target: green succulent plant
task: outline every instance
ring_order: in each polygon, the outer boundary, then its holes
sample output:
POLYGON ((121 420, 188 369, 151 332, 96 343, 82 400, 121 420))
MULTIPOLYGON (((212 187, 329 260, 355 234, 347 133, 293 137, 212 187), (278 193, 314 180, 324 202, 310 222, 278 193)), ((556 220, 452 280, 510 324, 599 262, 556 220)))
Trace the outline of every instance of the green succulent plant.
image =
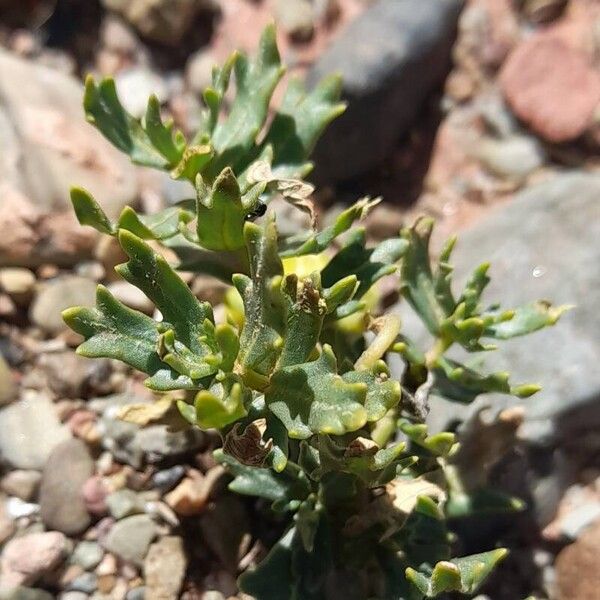
POLYGON ((482 511, 519 510, 521 503, 486 487, 484 478, 462 478, 459 446, 453 432, 429 434, 424 421, 432 392, 459 403, 471 403, 480 393, 497 392, 526 397, 538 391, 535 385, 512 385, 506 373, 483 374, 448 357, 453 346, 474 353, 495 349, 489 342, 511 338, 554 324, 564 309, 542 301, 512 310, 482 308, 482 295, 489 280, 487 263, 477 268, 460 294, 452 290, 451 241, 435 261, 429 250, 432 220, 424 218, 378 245, 368 245, 364 228, 356 225, 376 203, 364 198, 344 211, 325 230, 308 229, 286 239, 279 236, 269 202, 278 195, 309 212, 311 187, 302 179, 311 169, 308 157, 324 127, 343 111, 338 78, 328 78, 308 94, 298 81, 291 81, 281 104, 267 119, 272 94, 283 73, 272 26, 264 31, 256 59, 237 53, 213 73, 213 85, 204 92, 206 108, 199 131, 189 140, 162 120, 158 101, 152 96, 144 119, 135 119, 121 106, 112 80, 87 81, 84 104, 88 120, 136 163, 160 169, 190 183, 190 199, 155 215, 140 215, 127 206, 114 224, 86 191, 74 188, 71 199, 80 222, 117 238, 129 260, 116 271, 150 298, 162 316, 159 321, 124 306, 100 285, 95 308, 74 307, 63 312, 66 323, 86 339, 77 350, 81 356, 115 358, 146 374, 146 386, 159 392, 178 392, 170 396, 187 426, 219 429, 224 444, 215 457, 232 473, 231 491, 264 499, 288 521, 286 532, 258 566, 240 575, 240 589, 260 600, 315 600, 335 598, 417 600, 452 591, 473 594, 507 550, 497 548, 482 554, 452 559, 454 539, 446 521, 482 511), (156 247, 162 243, 179 257, 177 269, 213 275, 235 286, 244 312, 230 322, 215 323, 212 305, 199 301, 156 247), (400 293, 419 316, 435 340, 431 348, 422 349, 404 335, 397 314, 379 314, 365 295, 385 276, 398 277, 400 293), (401 378, 393 377, 385 359, 395 352, 405 364, 401 378), (318 255, 317 268, 306 277, 293 267, 318 255), (226 101, 231 72, 235 73, 236 93, 226 101))

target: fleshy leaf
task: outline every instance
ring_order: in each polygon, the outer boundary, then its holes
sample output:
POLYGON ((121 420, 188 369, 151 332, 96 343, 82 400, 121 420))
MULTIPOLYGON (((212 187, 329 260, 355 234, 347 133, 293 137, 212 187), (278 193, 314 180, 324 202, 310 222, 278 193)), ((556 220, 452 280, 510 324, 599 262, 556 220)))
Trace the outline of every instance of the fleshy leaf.
POLYGON ((337 373, 337 361, 330 347, 325 345, 319 358, 312 362, 287 367, 276 371, 272 376, 270 384, 265 393, 265 399, 268 407, 285 425, 291 438, 298 439, 306 439, 316 433, 339 435, 360 429, 367 422, 367 412, 364 406, 368 389, 366 383, 347 383, 337 373))
POLYGON ((420 446, 439 456, 447 456, 456 448, 456 437, 453 433, 447 432, 443 432, 429 436, 426 424, 418 423, 412 423, 402 418, 398 423, 399 428, 411 441, 420 446))
POLYGON ((120 230, 119 240, 124 251, 129 257, 129 261, 116 267, 117 272, 130 283, 141 289, 160 311, 164 320, 174 330, 176 339, 193 352, 201 354, 205 353, 207 343, 215 353, 219 350, 206 328, 205 321, 213 322, 212 307, 207 303, 198 301, 187 286, 169 265, 164 257, 156 253, 142 240, 126 230, 120 230))
POLYGON ((534 332, 547 326, 552 326, 557 322, 561 315, 572 307, 567 305, 555 307, 548 302, 544 301, 539 301, 520 307, 510 312, 514 313, 511 319, 504 319, 486 328, 484 335, 498 339, 508 339, 534 332))
POLYGON ((233 481, 229 484, 229 489, 240 494, 259 497, 277 503, 278 509, 285 510, 296 509, 299 505, 310 493, 310 488, 308 482, 304 476, 300 475, 297 466, 293 469, 289 464, 284 471, 277 473, 269 468, 248 466, 240 463, 234 458, 220 450, 215 450, 214 455, 216 461, 224 465, 234 477, 233 481))
POLYGON ((280 59, 276 43, 274 26, 268 26, 262 34, 257 55, 253 61, 243 54, 238 54, 233 65, 236 83, 236 94, 227 118, 223 121, 216 124, 213 131, 211 141, 218 155, 211 167, 212 173, 216 174, 227 166, 231 166, 236 172, 240 172, 248 158, 248 153, 251 149, 266 119, 268 106, 273 92, 284 71, 280 59))
POLYGON ((169 168, 170 162, 155 146, 140 122, 127 112, 120 103, 116 90, 114 80, 110 78, 104 79, 97 84, 90 75, 86 80, 85 84, 84 107, 87 120, 100 130, 103 135, 114 145, 129 156, 133 162, 140 165, 164 169, 169 168))
POLYGON ((408 246, 407 242, 399 238, 392 238, 384 241, 374 248, 367 248, 364 228, 357 228, 351 232, 347 243, 331 260, 321 273, 323 286, 327 288, 334 285, 350 273, 356 275, 359 285, 354 296, 356 300, 360 299, 372 286, 379 279, 396 271, 396 262, 402 257, 408 246))
POLYGON ((406 576, 426 597, 431 598, 445 592, 457 591, 464 594, 474 594, 494 568, 507 554, 506 549, 499 549, 452 560, 438 562, 429 576, 407 567, 406 576))
POLYGON ((301 81, 295 78, 290 82, 281 106, 274 118, 263 145, 272 147, 275 159, 273 165, 278 175, 285 177, 303 177, 310 168, 305 162, 315 146, 317 140, 326 126, 344 111, 345 105, 339 101, 341 93, 341 79, 334 75, 322 80, 311 92, 307 94, 301 81))
POLYGON ((96 308, 76 307, 67 309, 63 313, 64 320, 72 329, 87 339, 78 348, 76 353, 90 358, 105 357, 119 360, 151 376, 146 382, 149 387, 157 390, 190 389, 199 387, 191 379, 176 372, 159 358, 157 351, 159 336, 156 322, 149 317, 125 306, 115 299, 105 287, 97 286, 96 308))
POLYGON ((262 228, 252 223, 246 223, 244 230, 244 237, 250 260, 250 277, 243 275, 234 275, 233 282, 243 299, 245 312, 244 324, 240 338, 240 351, 238 362, 245 377, 256 377, 265 381, 272 371, 280 354, 283 341, 282 336, 285 329, 284 299, 280 288, 283 275, 283 267, 277 253, 277 233, 274 221, 270 218, 262 228))
POLYGON ((83 225, 88 225, 100 232, 112 235, 115 231, 114 225, 112 224, 103 210, 93 197, 84 189, 75 187, 71 189, 70 195, 71 201, 79 223, 83 225))

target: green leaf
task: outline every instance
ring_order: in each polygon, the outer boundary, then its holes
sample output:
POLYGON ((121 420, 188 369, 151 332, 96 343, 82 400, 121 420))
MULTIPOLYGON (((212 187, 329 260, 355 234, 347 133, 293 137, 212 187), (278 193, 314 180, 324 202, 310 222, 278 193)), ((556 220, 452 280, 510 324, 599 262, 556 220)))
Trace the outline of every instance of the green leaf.
POLYGON ((323 79, 310 93, 306 93, 303 83, 298 79, 291 79, 281 106, 274 118, 262 146, 272 146, 274 158, 273 165, 278 176, 291 178, 304 176, 308 169, 305 162, 315 146, 316 142, 327 125, 344 111, 345 105, 339 101, 341 93, 341 79, 335 75, 323 79))
POLYGON ((200 245, 208 249, 218 251, 232 251, 241 249, 244 245, 244 227, 247 214, 254 209, 259 200, 260 193, 264 188, 264 184, 259 184, 246 195, 242 197, 237 180, 231 168, 225 168, 220 174, 209 190, 201 181, 198 186, 197 217, 197 234, 200 245))
POLYGON ((233 374, 229 374, 211 386, 209 390, 201 390, 195 397, 195 422, 201 429, 208 429, 212 428, 221 429, 243 418, 247 413, 246 406, 251 402, 251 392, 244 385, 240 378, 233 374))
POLYGON ((237 172, 243 169, 256 138, 263 126, 272 94, 284 71, 280 59, 275 37, 275 29, 273 25, 266 27, 261 37, 257 58, 251 61, 243 54, 238 54, 233 65, 236 82, 236 94, 227 118, 215 126, 212 135, 212 143, 218 155, 210 169, 215 175, 228 165, 237 172))
MULTIPOLYGON (((266 384, 266 379, 272 371, 280 354, 285 330, 285 301, 280 288, 283 275, 283 267, 277 252, 277 233, 274 221, 269 218, 262 228, 252 223, 245 223, 244 235, 250 263, 250 277, 238 274, 234 276, 233 282, 244 302, 245 318, 240 338, 240 352, 238 361, 245 378, 254 376, 266 384)), ((249 385, 253 387, 260 385, 259 381, 249 385)))
POLYGON ((285 278, 283 289, 288 302, 287 313, 287 326, 280 357, 277 363, 278 369, 288 366, 305 362, 314 350, 319 339, 324 316, 327 308, 325 302, 321 296, 322 292, 318 272, 300 281, 294 274, 285 278))
POLYGON ((92 76, 88 76, 85 83, 84 106, 87 120, 99 129, 102 134, 114 145, 119 149, 130 156, 131 160, 137 164, 162 169, 170 167, 170 162, 155 146, 140 122, 131 115, 125 111, 118 98, 114 81, 110 78, 104 79, 97 85, 92 76))
POLYGON ((150 141, 157 150, 168 160, 169 164, 174 165, 178 163, 182 158, 186 143, 184 137, 179 133, 175 139, 172 132, 172 125, 164 125, 160 113, 160 103, 158 99, 155 95, 151 95, 148 101, 147 109, 145 117, 145 131, 150 141))
POLYGON ((447 432, 443 432, 429 436, 427 425, 420 423, 412 423, 404 419, 398 420, 398 427, 411 441, 438 456, 448 456, 456 447, 456 437, 453 433, 447 432))
POLYGON ((298 247, 281 253, 282 257, 297 256, 301 256, 309 254, 316 254, 321 252, 328 248, 337 237, 349 230, 355 221, 363 219, 373 207, 379 203, 380 199, 371 200, 368 198, 363 198, 347 209, 338 215, 333 224, 312 236, 298 247))
POLYGON ((145 383, 150 387, 157 390, 192 389, 200 387, 188 377, 177 373, 161 360, 157 352, 159 336, 156 322, 149 317, 126 307, 113 297, 105 287, 98 285, 95 308, 79 307, 69 308, 63 312, 63 317, 68 326, 86 339, 77 349, 77 354, 92 358, 103 357, 117 359, 151 376, 145 383))
POLYGON ((273 547, 267 556, 257 567, 242 574, 238 579, 239 589, 257 600, 291 600, 298 597, 294 594, 295 585, 292 570, 292 548, 296 532, 293 526, 273 547))
POLYGON ((462 490, 454 491, 449 489, 448 499, 445 504, 444 509, 447 518, 454 519, 459 519, 469 517, 480 514, 501 514, 518 512, 526 508, 526 504, 520 499, 489 488, 476 488, 478 489, 468 491, 462 490))
POLYGON ((352 383, 364 383, 367 387, 367 394, 365 404, 368 422, 375 422, 383 418, 387 411, 397 405, 400 400, 401 394, 401 387, 399 382, 389 378, 389 371, 383 361, 379 361, 373 371, 350 371, 344 374, 342 378, 345 382, 352 383))
POLYGON ((495 567, 507 554, 507 549, 497 549, 492 551, 451 560, 438 562, 429 576, 408 567, 405 575, 426 597, 431 598, 445 592, 457 591, 463 594, 474 594, 495 567))
POLYGON ((291 438, 298 439, 306 439, 316 433, 339 435, 359 429, 367 422, 367 412, 364 406, 368 388, 365 383, 347 383, 337 373, 337 361, 329 345, 325 345, 319 358, 312 362, 286 367, 277 371, 272 375, 270 384, 265 393, 265 399, 268 407, 285 425, 291 438))
POLYGON ((189 211, 183 208, 177 206, 173 206, 150 215, 139 215, 131 207, 125 207, 121 213, 118 222, 118 229, 126 229, 141 239, 150 240, 165 240, 174 237, 179 233, 180 228, 180 224, 184 224, 192 220, 194 215, 189 211))
POLYGON ((165 258, 155 252, 142 240, 126 230, 120 230, 119 240, 124 251, 129 257, 129 261, 116 267, 117 272, 126 280, 142 290, 160 311, 165 322, 169 324, 175 333, 176 339, 196 354, 203 355, 208 344, 213 354, 220 351, 206 327, 206 321, 214 323, 211 306, 207 303, 198 301, 187 286, 168 264, 165 258))
POLYGON ((442 357, 437 360, 433 368, 434 378, 434 390, 448 399, 469 404, 480 394, 493 392, 514 395, 520 397, 528 397, 540 390, 539 386, 531 384, 516 386, 511 386, 508 372, 498 372, 484 375, 458 362, 442 357))
POLYGON ((402 236, 408 246, 403 257, 401 271, 401 293, 421 318, 428 329, 434 335, 439 332, 441 322, 448 316, 448 311, 444 309, 438 300, 438 293, 443 288, 442 294, 447 293, 447 286, 436 285, 431 268, 429 252, 429 244, 433 226, 433 219, 427 218, 421 218, 410 228, 403 229, 402 236))
POLYGON ((363 228, 357 228, 351 231, 347 244, 338 252, 321 272, 323 286, 327 288, 332 286, 350 274, 354 274, 360 283, 353 297, 358 300, 368 291, 377 280, 396 271, 396 262, 402 257, 408 246, 407 241, 397 238, 392 238, 384 241, 374 248, 366 248, 366 235, 363 228))
POLYGON ((215 460, 226 467, 234 477, 233 481, 229 484, 229 489, 239 494, 259 497, 274 502, 283 510, 295 510, 310 492, 310 488, 307 480, 297 467, 293 468, 289 465, 284 471, 278 473, 269 468, 254 467, 241 464, 236 459, 219 449, 214 452, 215 460))
POLYGON ((518 308, 512 311, 513 315, 511 319, 504 319, 486 328, 484 335, 498 339, 508 339, 519 336, 524 335, 555 324, 563 313, 573 307, 566 305, 555 307, 548 302, 544 301, 538 301, 518 308))
POLYGON ((70 192, 70 198, 78 220, 80 224, 91 226, 101 233, 105 233, 110 235, 114 234, 115 230, 113 225, 101 207, 89 193, 81 188, 73 187, 70 192))
POLYGON ((202 145, 196 145, 187 147, 183 153, 179 162, 174 165, 171 171, 171 177, 174 179, 186 179, 194 184, 198 175, 210 162, 214 155, 213 148, 208 144, 202 145))

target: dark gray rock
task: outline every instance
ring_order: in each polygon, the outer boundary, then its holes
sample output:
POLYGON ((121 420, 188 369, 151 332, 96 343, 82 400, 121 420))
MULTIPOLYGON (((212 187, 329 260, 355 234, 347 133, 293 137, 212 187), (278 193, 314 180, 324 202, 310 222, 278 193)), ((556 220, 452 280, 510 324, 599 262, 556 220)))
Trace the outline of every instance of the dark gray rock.
POLYGON ((41 519, 48 528, 57 530, 69 535, 74 535, 83 531, 90 523, 90 517, 87 511, 82 494, 82 487, 86 480, 94 473, 94 463, 85 444, 81 440, 74 439, 64 442, 56 447, 50 456, 43 472, 40 490, 41 519))
POLYGON ((348 179, 359 175, 380 163, 389 153, 399 138, 413 122, 428 96, 442 81, 448 69, 458 18, 463 2, 458 0, 379 0, 352 23, 323 55, 308 75, 309 85, 314 85, 321 78, 331 73, 341 73, 344 83, 344 97, 349 103, 347 111, 331 125, 317 146, 315 160, 317 167, 315 178, 320 184, 348 179))
MULTIPOLYGON (((524 402, 504 396, 480 397, 472 408, 486 402, 498 408, 516 403, 525 406, 526 414, 522 434, 528 441, 538 444, 557 444, 563 440, 572 441, 600 426, 600 313, 600 220, 599 216, 600 176, 574 172, 559 175, 522 192, 509 204, 499 207, 484 220, 460 235, 454 259, 457 290, 462 285, 470 272, 479 262, 490 260, 492 281, 484 296, 491 302, 499 301, 503 307, 508 308, 540 298, 550 300, 555 304, 575 304, 576 308, 564 315, 555 327, 501 343, 498 351, 483 355, 485 370, 509 370, 514 382, 536 382, 543 386, 542 391, 524 402)), ((447 421, 464 413, 464 407, 434 403, 433 413, 439 421, 442 411, 447 421)), ((401 309, 405 331, 423 339, 412 311, 401 309)))

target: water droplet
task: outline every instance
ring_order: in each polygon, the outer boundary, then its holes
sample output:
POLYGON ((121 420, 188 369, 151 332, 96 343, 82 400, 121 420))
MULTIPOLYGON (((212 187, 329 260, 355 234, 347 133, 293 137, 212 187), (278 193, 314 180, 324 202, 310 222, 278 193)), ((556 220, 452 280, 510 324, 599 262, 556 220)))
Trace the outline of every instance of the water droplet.
POLYGON ((542 266, 543 265, 539 265, 533 268, 532 274, 534 278, 539 278, 545 275, 546 271, 547 271, 546 267, 542 266))

